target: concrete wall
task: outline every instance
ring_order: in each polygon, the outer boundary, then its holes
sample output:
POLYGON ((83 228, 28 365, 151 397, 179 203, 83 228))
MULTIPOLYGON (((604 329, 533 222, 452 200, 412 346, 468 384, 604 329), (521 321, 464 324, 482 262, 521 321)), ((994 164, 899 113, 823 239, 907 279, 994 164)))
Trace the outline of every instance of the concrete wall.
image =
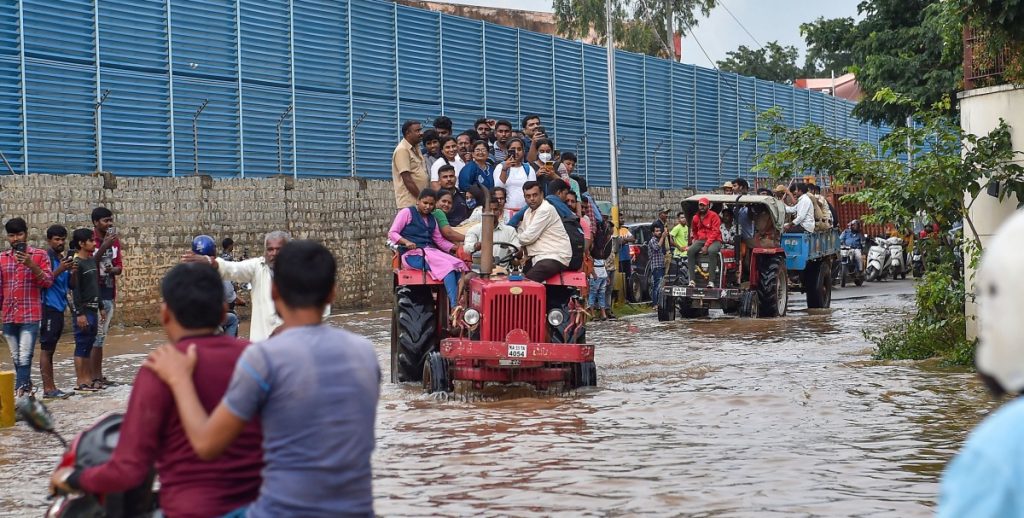
MULTIPOLYGON (((391 182, 350 179, 304 179, 280 178, 213 180, 208 177, 140 178, 105 175, 33 175, 0 177, 0 218, 5 221, 17 215, 26 219, 30 227, 29 238, 33 246, 44 246, 46 227, 58 222, 70 230, 91 226, 90 213, 99 204, 112 209, 124 251, 125 271, 120 280, 118 321, 125 324, 146 324, 156 322, 159 301, 158 280, 189 248, 193 235, 209 234, 219 242, 224 237, 234 238, 238 255, 247 247, 251 256, 261 255, 263 235, 270 230, 286 229, 296 237, 321 241, 336 254, 339 264, 338 295, 334 306, 339 309, 382 307, 391 304, 390 250, 385 247, 385 234, 395 214, 391 182)), ((622 189, 621 210, 628 221, 652 221, 661 206, 676 210, 684 192, 622 189)), ((608 188, 593 188, 598 199, 609 200, 608 188)))
MULTIPOLYGON (((1010 84, 992 87, 970 90, 960 94, 961 126, 968 133, 979 135, 986 134, 997 126, 1001 118, 1010 126, 1013 149, 1024 153, 1024 88, 1015 87, 1010 84)), ((970 213, 971 218, 984 246, 1002 223, 1015 212, 1018 201, 1014 195, 1000 203, 998 199, 987 194, 983 191, 975 202, 970 213)), ((975 307, 969 299, 966 308, 967 315, 968 337, 973 339, 976 335, 975 320, 975 307)), ((966 277, 968 294, 973 292, 973 270, 967 265, 966 277)), ((965 220, 965 236, 972 235, 965 220)), ((1015 162, 1024 166, 1024 158, 1019 158, 1015 162)))

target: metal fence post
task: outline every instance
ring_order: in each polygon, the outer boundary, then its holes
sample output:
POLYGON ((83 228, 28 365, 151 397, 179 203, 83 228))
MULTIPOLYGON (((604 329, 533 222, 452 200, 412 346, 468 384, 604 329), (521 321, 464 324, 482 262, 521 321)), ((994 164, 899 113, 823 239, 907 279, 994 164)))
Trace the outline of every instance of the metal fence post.
POLYGON ((277 160, 277 171, 278 175, 283 175, 283 155, 281 133, 282 126, 294 106, 289 105, 281 115, 276 125, 277 160))
POLYGON ((193 152, 194 158, 193 162, 194 166, 193 171, 193 175, 199 175, 199 159, 198 154, 199 150, 198 145, 198 119, 201 114, 208 104, 208 99, 204 99, 202 103, 195 113, 192 120, 193 140, 193 152))

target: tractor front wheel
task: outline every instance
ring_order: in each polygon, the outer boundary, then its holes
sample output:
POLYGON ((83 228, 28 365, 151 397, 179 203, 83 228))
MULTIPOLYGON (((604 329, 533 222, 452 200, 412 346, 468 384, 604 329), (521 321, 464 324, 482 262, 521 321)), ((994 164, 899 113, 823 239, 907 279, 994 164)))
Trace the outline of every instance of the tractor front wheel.
POLYGON ((440 352, 433 351, 428 354, 423 367, 422 380, 423 388, 427 393, 444 392, 452 392, 455 388, 449 372, 449 362, 441 356, 440 352))

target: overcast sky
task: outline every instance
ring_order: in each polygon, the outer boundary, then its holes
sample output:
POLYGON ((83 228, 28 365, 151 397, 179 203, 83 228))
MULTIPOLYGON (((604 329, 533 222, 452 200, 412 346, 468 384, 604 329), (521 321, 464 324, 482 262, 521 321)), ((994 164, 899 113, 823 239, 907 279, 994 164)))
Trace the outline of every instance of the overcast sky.
MULTIPOLYGON (((734 50, 740 45, 756 48, 765 43, 776 39, 781 45, 794 45, 802 52, 798 65, 803 65, 804 42, 799 32, 799 24, 815 20, 819 17, 831 18, 850 16, 857 18, 856 8, 860 0, 719 0, 739 21, 734 20, 724 8, 718 7, 694 29, 696 40, 688 34, 683 43, 683 61, 707 67, 712 66, 695 41, 700 42, 712 60, 717 61, 725 58, 727 52, 734 50), (750 32, 754 39, 747 35, 740 23, 750 32)), ((551 0, 447 0, 457 3, 551 12, 551 0)))

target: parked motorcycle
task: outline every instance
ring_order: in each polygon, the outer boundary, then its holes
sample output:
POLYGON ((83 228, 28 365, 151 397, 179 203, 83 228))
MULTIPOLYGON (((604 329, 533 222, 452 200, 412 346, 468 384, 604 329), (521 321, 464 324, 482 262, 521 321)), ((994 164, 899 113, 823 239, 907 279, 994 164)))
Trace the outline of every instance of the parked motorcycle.
POLYGON ((867 266, 865 270, 865 277, 867 281, 872 282, 883 280, 888 276, 891 264, 889 256, 889 249, 886 238, 879 236, 868 240, 870 244, 867 259, 867 266))
POLYGON ((856 262, 856 258, 853 253, 851 247, 847 246, 841 246, 840 283, 842 287, 846 287, 848 279, 852 279, 856 286, 862 286, 865 279, 864 272, 856 262))
POLYGON ((914 250, 911 256, 911 266, 912 276, 915 278, 919 278, 923 276, 925 269, 925 256, 924 247, 915 244, 914 250))
POLYGON ((906 262, 903 244, 903 239, 897 236, 892 236, 885 241, 888 248, 890 265, 890 273, 894 281, 898 275, 901 279, 905 279, 907 274, 906 262))
MULTIPOLYGON (((77 435, 69 446, 54 428, 51 414, 43 403, 32 396, 23 396, 17 403, 17 414, 34 430, 52 435, 60 441, 65 451, 56 469, 75 467, 86 468, 101 464, 109 460, 117 443, 123 418, 123 414, 110 414, 77 435)), ((98 517, 155 518, 160 515, 158 507, 158 495, 153 489, 156 470, 152 470, 144 482, 137 487, 124 493, 110 494, 91 494, 83 492, 59 493, 54 496, 46 514, 46 518, 93 518, 98 517)))

